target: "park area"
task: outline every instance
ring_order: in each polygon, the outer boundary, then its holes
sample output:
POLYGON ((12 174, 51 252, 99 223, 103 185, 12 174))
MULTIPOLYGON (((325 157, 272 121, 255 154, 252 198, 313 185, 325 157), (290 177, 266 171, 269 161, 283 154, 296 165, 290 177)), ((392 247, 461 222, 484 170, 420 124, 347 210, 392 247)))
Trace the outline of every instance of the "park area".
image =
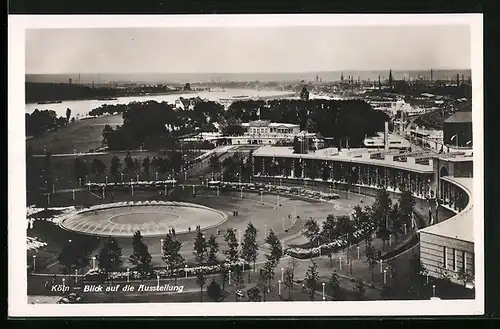
MULTIPOLYGON (((167 195, 160 195, 158 190, 142 191, 132 195, 125 191, 114 194, 117 200, 144 201, 173 199, 215 209, 227 215, 228 220, 216 226, 203 230, 203 236, 214 236, 219 246, 216 259, 222 260, 226 258, 224 251, 230 248, 223 237, 227 229, 234 230, 237 241, 241 243, 249 221, 253 224, 257 231, 256 239, 258 250, 255 266, 246 267, 243 276, 244 282, 236 289, 227 278, 218 273, 206 274, 205 287, 201 290, 194 275, 153 279, 131 280, 130 284, 171 285, 184 285, 182 292, 106 293, 83 293, 83 302, 92 303, 121 302, 188 302, 213 301, 214 296, 206 290, 213 278, 221 288, 217 301, 249 301, 249 295, 244 293, 239 297, 236 291, 247 292, 256 286, 260 288, 260 297, 268 301, 291 300, 322 300, 324 294, 326 300, 393 299, 405 299, 404 290, 389 287, 406 287, 408 279, 412 277, 408 262, 418 255, 418 246, 407 250, 396 257, 379 262, 372 267, 366 260, 366 244, 362 242, 325 255, 316 255, 311 258, 297 259, 285 254, 280 259, 274 271, 274 278, 269 285, 261 286, 259 272, 265 263, 271 247, 264 241, 272 230, 284 247, 306 245, 308 240, 303 236, 303 226, 308 219, 315 219, 321 225, 329 214, 337 216, 347 215, 350 208, 357 204, 371 205, 374 198, 353 194, 347 199, 340 199, 329 202, 317 201, 295 196, 268 194, 261 195, 250 191, 238 192, 224 191, 216 192, 212 189, 188 186, 179 186, 167 195), (303 285, 313 263, 317 274, 317 288, 312 295, 303 285), (294 274, 293 285, 285 286, 282 273, 292 267, 294 274)), ((37 269, 35 274, 28 277, 28 295, 35 299, 41 296, 58 294, 46 290, 47 281, 53 280, 55 284, 62 282, 64 268, 57 260, 59 253, 70 240, 85 239, 85 244, 93 250, 89 254, 97 256, 107 239, 103 237, 85 235, 61 229, 57 224, 41 220, 35 222, 28 235, 48 243, 44 248, 28 251, 28 264, 32 263, 32 256, 36 255, 37 269)), ((197 266, 194 253, 196 232, 181 230, 175 239, 181 243, 180 252, 187 266, 197 266)), ((165 264, 162 258, 161 237, 144 237, 153 268, 164 268, 165 264)), ((122 251, 122 271, 134 266, 127 257, 133 253, 132 238, 117 235, 116 240, 122 251)), ((412 238, 414 231, 383 247, 381 239, 373 239, 371 243, 374 248, 387 254, 398 249, 412 238)), ((66 284, 75 292, 80 292, 83 284, 81 275, 96 265, 91 262, 78 272, 78 277, 66 276, 66 284)), ((104 202, 86 190, 78 195, 78 202, 89 203, 92 197, 95 205, 104 202)), ((138 215, 135 220, 139 223, 145 219, 138 215)), ((126 284, 122 279, 115 283, 126 284)), ((93 220, 90 216, 88 224, 93 220)), ((258 297, 252 295, 252 300, 258 297)))

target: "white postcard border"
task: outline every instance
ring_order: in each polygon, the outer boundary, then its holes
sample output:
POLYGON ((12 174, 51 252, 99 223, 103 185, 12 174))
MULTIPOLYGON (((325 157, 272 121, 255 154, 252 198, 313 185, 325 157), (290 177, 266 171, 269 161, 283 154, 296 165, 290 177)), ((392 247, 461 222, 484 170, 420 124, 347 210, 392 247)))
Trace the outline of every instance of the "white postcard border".
POLYGON ((8 306, 8 316, 172 316, 176 317, 197 316, 348 316, 472 315, 484 313, 484 219, 483 119, 483 28, 482 15, 477 14, 359 15, 226 15, 108 16, 73 15, 59 16, 8 16, 8 23, 8 210, 8 306), (346 26, 375 25, 379 26, 418 25, 469 25, 471 33, 471 64, 473 87, 474 187, 474 221, 476 281, 476 298, 471 300, 334 302, 320 302, 213 303, 117 304, 95 305, 89 304, 61 305, 27 304, 26 245, 26 194, 25 141, 24 122, 25 30, 38 28, 145 27, 287 26, 346 26))

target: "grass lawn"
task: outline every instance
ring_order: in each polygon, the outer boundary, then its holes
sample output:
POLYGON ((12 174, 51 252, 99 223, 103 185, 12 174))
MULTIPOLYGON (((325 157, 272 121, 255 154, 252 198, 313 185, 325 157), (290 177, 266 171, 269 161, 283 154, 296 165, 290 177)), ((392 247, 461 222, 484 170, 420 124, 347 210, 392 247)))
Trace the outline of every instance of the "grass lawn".
POLYGON ((122 124, 124 119, 119 115, 114 116, 104 116, 82 120, 78 120, 71 124, 55 132, 50 132, 36 139, 30 139, 25 142, 32 147, 34 154, 44 154, 45 147, 51 154, 65 153, 73 153, 75 149, 78 152, 87 152, 90 148, 95 149, 101 146, 102 138, 102 132, 106 123, 113 127, 122 124))

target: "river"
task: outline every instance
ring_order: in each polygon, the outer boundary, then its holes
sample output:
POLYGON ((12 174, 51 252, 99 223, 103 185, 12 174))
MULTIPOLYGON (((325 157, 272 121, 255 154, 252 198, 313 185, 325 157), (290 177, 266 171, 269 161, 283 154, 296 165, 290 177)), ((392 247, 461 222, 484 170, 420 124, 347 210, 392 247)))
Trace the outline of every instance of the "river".
POLYGON ((123 104, 127 104, 131 102, 137 102, 152 101, 173 103, 180 97, 187 98, 198 97, 218 102, 222 99, 226 99, 238 96, 245 96, 255 98, 270 98, 274 96, 290 98, 291 91, 269 90, 241 89, 226 89, 223 91, 206 91, 186 93, 180 93, 161 95, 152 95, 140 96, 120 97, 115 100, 87 100, 65 101, 61 103, 51 104, 42 104, 32 103, 26 104, 25 109, 26 113, 32 113, 35 109, 44 110, 54 110, 58 116, 65 116, 66 109, 70 108, 72 112, 72 116, 77 118, 86 117, 90 111, 104 104, 112 105, 123 104))

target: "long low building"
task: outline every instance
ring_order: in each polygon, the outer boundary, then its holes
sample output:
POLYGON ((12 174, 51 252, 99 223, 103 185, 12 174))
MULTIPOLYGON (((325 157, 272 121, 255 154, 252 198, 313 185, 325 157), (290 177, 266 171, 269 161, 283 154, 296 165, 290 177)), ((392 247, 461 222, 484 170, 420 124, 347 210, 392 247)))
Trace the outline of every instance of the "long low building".
POLYGON ((430 276, 438 278, 448 278, 453 282, 459 284, 465 284, 469 287, 473 287, 474 282, 473 278, 475 273, 474 268, 474 239, 472 178, 455 177, 446 176, 440 178, 440 191, 439 195, 443 206, 455 213, 455 215, 448 219, 420 230, 420 256, 422 265, 426 268, 430 276))
POLYGON ((306 184, 328 184, 333 188, 354 190, 359 187, 366 191, 384 188, 390 192, 399 193, 402 187, 406 188, 417 198, 439 201, 439 205, 452 211, 455 215, 441 222, 437 222, 437 217, 430 213, 429 226, 420 230, 420 251, 421 262, 428 271, 429 276, 440 278, 446 277, 455 283, 464 284, 462 272, 466 273, 471 279, 467 286, 473 287, 474 266, 474 247, 472 210, 473 206, 472 189, 473 160, 472 152, 456 152, 441 154, 427 151, 409 152, 402 153, 396 150, 379 151, 370 149, 345 149, 340 151, 335 148, 328 148, 302 154, 294 153, 293 148, 268 146, 259 148, 252 153, 253 174, 254 180, 291 180, 306 184))

